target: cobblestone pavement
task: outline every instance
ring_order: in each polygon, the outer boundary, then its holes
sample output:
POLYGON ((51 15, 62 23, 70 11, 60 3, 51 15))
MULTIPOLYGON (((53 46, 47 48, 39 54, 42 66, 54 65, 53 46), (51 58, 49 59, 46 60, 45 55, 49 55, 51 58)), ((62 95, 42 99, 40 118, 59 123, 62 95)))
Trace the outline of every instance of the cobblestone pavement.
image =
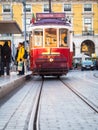
POLYGON ((98 72, 96 71, 91 72, 93 71, 88 71, 86 72, 81 72, 83 73, 77 72, 76 73, 74 72, 69 73, 68 77, 67 75, 68 79, 66 80, 64 80, 64 82, 69 84, 69 85, 80 93, 88 99, 94 104, 98 107, 98 80, 95 76, 96 74, 97 76, 98 72))
POLYGON ((24 87, 23 87, 9 99, 2 105, 0 105, 0 130, 24 130, 28 129, 28 125, 30 117, 30 113, 32 112, 33 105, 35 98, 35 96, 37 92, 40 82, 33 82, 34 84, 33 83, 32 85, 32 81, 27 82, 29 83, 25 83, 24 87))
POLYGON ((60 82, 56 80, 49 81, 47 80, 44 85, 43 93, 41 102, 40 119, 40 129, 43 130, 98 130, 98 113, 96 113, 92 110, 82 101, 67 88, 60 82))
MULTIPOLYGON (((91 109, 82 101, 67 88, 57 79, 53 78, 54 79, 50 79, 46 78, 45 81, 43 90, 42 95, 40 110, 40 118, 39 123, 40 130, 98 130, 98 114, 96 113, 91 109)), ((25 86, 6 102, 2 105, 0 107, 0 130, 26 130, 28 125, 29 120, 30 112, 32 109, 32 105, 34 101, 34 96, 37 91, 37 88, 40 84, 40 79, 36 82, 32 81, 25 85, 25 86)), ((63 81, 65 82, 69 82, 72 86, 73 87, 90 99, 96 103, 98 100, 98 85, 97 78, 93 75, 98 73, 96 72, 98 71, 84 73, 86 72, 81 73, 77 71, 78 72, 75 72, 71 71, 67 76, 62 77, 63 81), (91 76, 93 80, 88 80, 91 76)), ((12 82, 14 79, 21 78, 13 73, 10 77, 0 77, 0 81, 2 81, 2 85, 7 83, 8 82, 12 82)))

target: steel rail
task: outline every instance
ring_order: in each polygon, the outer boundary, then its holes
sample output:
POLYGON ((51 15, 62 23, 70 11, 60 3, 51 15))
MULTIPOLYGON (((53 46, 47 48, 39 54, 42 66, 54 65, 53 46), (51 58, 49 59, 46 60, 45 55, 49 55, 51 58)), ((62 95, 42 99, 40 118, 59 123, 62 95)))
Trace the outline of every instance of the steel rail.
POLYGON ((41 84, 38 92, 37 93, 34 104, 31 114, 30 120, 29 121, 28 130, 38 130, 39 128, 39 123, 38 125, 39 122, 38 121, 39 117, 38 119, 39 114, 40 102, 41 95, 43 86, 44 79, 42 79, 42 83, 41 84))
POLYGON ((61 82, 69 89, 76 95, 84 102, 92 109, 97 113, 98 113, 98 106, 97 106, 91 101, 83 95, 80 93, 75 89, 70 86, 70 84, 66 83, 62 80, 60 79, 61 82))

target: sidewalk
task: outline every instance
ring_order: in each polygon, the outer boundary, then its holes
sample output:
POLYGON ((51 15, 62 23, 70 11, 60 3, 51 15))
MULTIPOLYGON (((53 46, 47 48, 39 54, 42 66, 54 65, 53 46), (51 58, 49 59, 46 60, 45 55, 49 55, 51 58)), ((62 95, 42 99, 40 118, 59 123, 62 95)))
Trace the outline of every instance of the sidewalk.
POLYGON ((16 72, 11 72, 10 76, 6 76, 5 74, 5 76, 1 76, 0 79, 0 98, 1 98, 7 94, 14 89, 18 87, 24 83, 24 82, 27 78, 28 77, 33 73, 30 71, 28 72, 24 75, 20 76, 18 76, 16 72))

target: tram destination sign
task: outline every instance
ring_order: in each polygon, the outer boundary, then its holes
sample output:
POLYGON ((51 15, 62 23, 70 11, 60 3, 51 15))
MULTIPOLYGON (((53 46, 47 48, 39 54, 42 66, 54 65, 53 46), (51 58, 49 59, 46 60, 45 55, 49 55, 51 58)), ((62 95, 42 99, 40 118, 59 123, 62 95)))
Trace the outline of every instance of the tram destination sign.
POLYGON ((64 19, 65 17, 65 13, 36 13, 36 19, 39 20, 37 19, 41 19, 52 18, 50 19, 54 18, 53 19, 55 18, 60 19, 64 19))

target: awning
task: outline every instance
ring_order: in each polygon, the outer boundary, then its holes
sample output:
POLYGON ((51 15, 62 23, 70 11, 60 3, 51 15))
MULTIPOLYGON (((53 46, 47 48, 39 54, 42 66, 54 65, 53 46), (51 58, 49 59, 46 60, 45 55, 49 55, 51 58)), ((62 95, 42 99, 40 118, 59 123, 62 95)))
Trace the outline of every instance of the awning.
POLYGON ((0 34, 21 34, 22 32, 19 26, 16 21, 0 21, 0 34))

